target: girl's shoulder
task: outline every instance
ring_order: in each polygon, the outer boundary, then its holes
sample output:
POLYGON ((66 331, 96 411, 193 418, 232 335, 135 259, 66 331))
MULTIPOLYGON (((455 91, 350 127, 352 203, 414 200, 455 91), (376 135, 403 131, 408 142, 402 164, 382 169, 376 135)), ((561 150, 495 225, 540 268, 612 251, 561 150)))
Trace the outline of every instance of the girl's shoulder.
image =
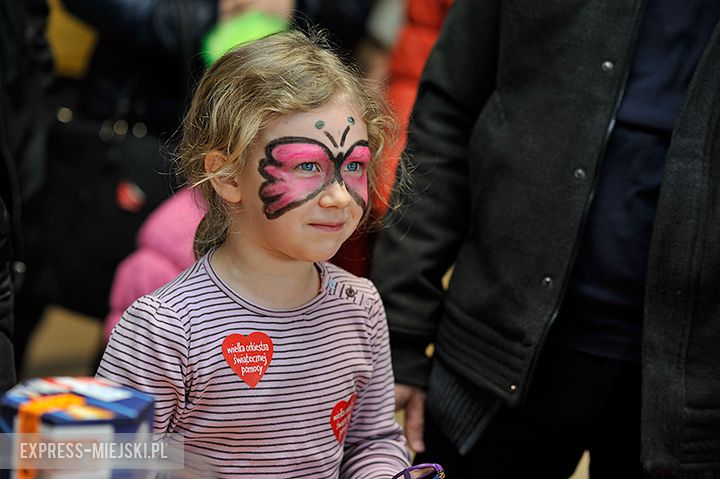
POLYGON ((349 272, 338 266, 328 262, 318 263, 318 265, 321 271, 323 287, 330 296, 342 299, 367 309, 379 301, 379 294, 374 284, 369 279, 357 276, 349 272))
POLYGON ((153 291, 142 296, 135 301, 134 306, 142 305, 146 308, 176 312, 184 310, 188 304, 200 301, 209 296, 217 296, 217 287, 207 271, 205 258, 200 258, 170 281, 153 291))
MULTIPOLYGON (((188 338, 191 323, 194 317, 203 313, 195 310, 194 305, 202 305, 206 303, 208 298, 218 297, 217 288, 209 276, 205 267, 204 258, 201 258, 169 282, 159 288, 136 299, 127 309, 118 324, 123 323, 125 327, 143 330, 151 329, 170 331, 174 334, 181 334, 188 338)), ((159 330, 154 333, 159 334, 159 330)))

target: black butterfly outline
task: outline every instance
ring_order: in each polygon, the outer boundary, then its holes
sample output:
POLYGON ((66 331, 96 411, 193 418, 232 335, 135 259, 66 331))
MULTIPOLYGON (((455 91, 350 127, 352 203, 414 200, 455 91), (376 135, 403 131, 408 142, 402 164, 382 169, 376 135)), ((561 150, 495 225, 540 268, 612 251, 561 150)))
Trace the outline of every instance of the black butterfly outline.
MULTIPOLYGON (((347 151, 334 155, 324 143, 311 138, 291 136, 283 137, 268 142, 265 148, 265 157, 259 161, 258 171, 265 180, 260 186, 258 193, 264 205, 263 211, 268 219, 275 219, 286 212, 311 200, 335 181, 342 186, 344 182, 341 173, 341 167, 356 147, 368 146, 367 140, 359 140, 352 144, 347 151), (268 166, 283 166, 280 162, 274 159, 272 152, 276 146, 292 143, 317 145, 323 150, 334 165, 334 171, 332 176, 303 199, 292 202, 273 212, 269 212, 269 207, 283 195, 280 194, 267 197, 262 194, 264 189, 281 181, 265 171, 268 166)), ((365 200, 353 190, 348 189, 348 193, 365 212, 367 205, 365 200)))

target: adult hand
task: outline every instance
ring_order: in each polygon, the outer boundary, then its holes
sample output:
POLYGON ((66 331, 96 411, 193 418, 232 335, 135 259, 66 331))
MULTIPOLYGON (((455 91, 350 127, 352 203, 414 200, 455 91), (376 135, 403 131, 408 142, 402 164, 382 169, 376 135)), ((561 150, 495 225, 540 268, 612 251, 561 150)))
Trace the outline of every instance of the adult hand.
POLYGON ((243 13, 249 10, 259 10, 265 13, 276 16, 284 20, 288 21, 292 18, 295 7, 295 0, 218 0, 218 7, 219 21, 225 21, 243 13))
POLYGON ((405 410, 405 435, 412 450, 417 453, 424 452, 425 448, 423 439, 424 427, 424 408, 426 393, 424 389, 416 386, 401 384, 395 385, 395 393, 396 411, 405 410))

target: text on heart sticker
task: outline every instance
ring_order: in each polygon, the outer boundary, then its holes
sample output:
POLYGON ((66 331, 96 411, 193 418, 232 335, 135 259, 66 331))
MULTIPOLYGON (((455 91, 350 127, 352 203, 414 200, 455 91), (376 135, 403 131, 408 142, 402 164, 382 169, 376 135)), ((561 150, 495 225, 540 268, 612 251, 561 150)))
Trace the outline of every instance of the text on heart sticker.
POLYGON ((348 430, 353 408, 356 399, 356 395, 354 392, 347 401, 343 400, 339 401, 334 407, 331 414, 330 422, 333 432, 339 443, 342 443, 348 430))
POLYGON ((271 339, 267 334, 260 332, 254 332, 246 336, 239 334, 233 334, 229 335, 223 340, 222 349, 223 356, 228 364, 238 376, 252 388, 257 385, 269 367, 273 354, 273 344, 271 339))

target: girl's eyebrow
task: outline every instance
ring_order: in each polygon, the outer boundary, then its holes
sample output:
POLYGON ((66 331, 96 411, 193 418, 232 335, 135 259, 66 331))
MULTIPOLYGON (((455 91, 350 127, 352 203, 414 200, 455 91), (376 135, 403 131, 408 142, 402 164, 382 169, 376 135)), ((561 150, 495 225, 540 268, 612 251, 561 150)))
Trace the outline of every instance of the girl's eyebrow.
MULTIPOLYGON (((322 155, 317 151, 313 151, 315 158, 326 158, 330 160, 334 159, 338 154, 346 158, 350 156, 355 148, 360 146, 369 147, 367 139, 360 139, 356 141, 345 151, 336 154, 331 151, 326 144, 313 138, 297 136, 289 136, 285 137, 280 137, 269 141, 265 146, 265 154, 266 158, 271 159, 276 158, 275 152, 278 147, 293 145, 301 146, 302 144, 309 149, 297 155, 303 154, 307 155, 313 146, 321 149, 322 155)), ((346 136, 349 128, 348 126, 343 134, 343 140, 346 136)), ((292 157, 283 157, 282 160, 287 161, 293 159, 292 157)), ((329 139, 334 140, 329 133, 324 132, 329 139)), ((336 142, 332 143, 337 147, 336 142)))
POLYGON ((329 159, 333 158, 333 154, 327 146, 321 142, 311 138, 303 137, 288 136, 277 138, 268 142, 265 147, 265 157, 271 159, 275 157, 274 153, 277 148, 290 145, 303 146, 309 149, 314 149, 314 157, 319 158, 327 157, 329 159))
POLYGON ((346 160, 357 155, 360 155, 364 157, 367 156, 368 161, 372 155, 369 146, 368 141, 364 139, 360 139, 351 145, 347 151, 343 153, 344 159, 346 160))
POLYGON ((353 145, 349 151, 345 155, 345 159, 354 159, 365 160, 369 161, 372 155, 371 154, 369 147, 365 142, 361 141, 353 145))
POLYGON ((330 159, 326 150, 319 147, 319 145, 307 143, 285 143, 273 146, 270 152, 270 156, 280 161, 286 162, 298 159, 330 159))

